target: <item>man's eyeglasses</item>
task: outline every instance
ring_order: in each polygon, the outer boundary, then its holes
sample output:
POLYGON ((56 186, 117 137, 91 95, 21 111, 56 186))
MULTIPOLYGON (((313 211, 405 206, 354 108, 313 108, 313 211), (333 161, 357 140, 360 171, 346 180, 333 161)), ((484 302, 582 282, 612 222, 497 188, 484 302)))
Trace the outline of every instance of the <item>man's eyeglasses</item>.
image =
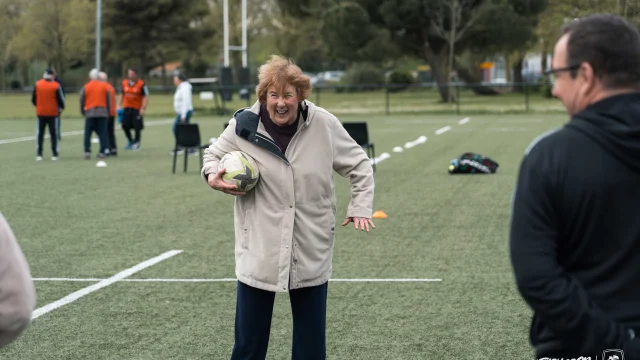
POLYGON ((570 71, 574 71, 580 68, 580 65, 574 65, 570 66, 561 68, 551 68, 545 71, 544 73, 548 78, 552 86, 555 82, 555 74, 561 72, 570 71))

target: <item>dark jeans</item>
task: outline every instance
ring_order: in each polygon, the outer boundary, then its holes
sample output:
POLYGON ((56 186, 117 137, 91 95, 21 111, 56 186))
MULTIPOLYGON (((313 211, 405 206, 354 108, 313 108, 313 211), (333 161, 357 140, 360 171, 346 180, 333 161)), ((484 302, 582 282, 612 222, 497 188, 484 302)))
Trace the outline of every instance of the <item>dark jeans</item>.
MULTIPOLYGON (((275 297, 275 293, 251 287, 238 281, 235 326, 235 342, 231 356, 231 360, 265 360, 269 341, 272 314, 275 297)), ((326 356, 326 310, 328 283, 319 286, 290 290, 289 294, 292 311, 293 323, 292 360, 324 360, 326 356)))
POLYGON ((138 109, 128 108, 124 108, 124 113, 123 117, 122 128, 126 136, 130 143, 139 143, 141 138, 141 132, 144 128, 144 121, 142 116, 140 116, 138 109), (136 137, 132 138, 131 132, 132 128, 136 137))
POLYGON ((38 117, 37 144, 37 156, 42 156, 43 152, 43 145, 46 127, 48 127, 50 136, 51 143, 52 155, 56 157, 59 155, 59 148, 58 146, 59 142, 58 117, 38 117))
POLYGON ((115 133, 115 117, 111 115, 108 119, 108 123, 107 127, 108 137, 109 146, 108 147, 110 150, 110 154, 116 154, 117 152, 117 147, 115 133))
POLYGON ((103 117, 97 117, 93 118, 86 118, 85 122, 84 145, 85 153, 91 153, 91 134, 95 131, 98 136, 100 140, 100 153, 105 155, 109 145, 107 134, 107 118, 103 117))

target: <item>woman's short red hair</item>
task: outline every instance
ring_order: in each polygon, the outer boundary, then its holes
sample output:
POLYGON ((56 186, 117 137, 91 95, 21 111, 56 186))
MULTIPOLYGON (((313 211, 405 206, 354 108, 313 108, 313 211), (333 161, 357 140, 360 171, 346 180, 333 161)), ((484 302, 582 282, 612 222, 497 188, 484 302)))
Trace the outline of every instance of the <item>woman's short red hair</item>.
POLYGON ((272 55, 270 59, 264 64, 260 66, 258 76, 259 82, 256 88, 256 95, 261 103, 266 103, 267 90, 272 87, 283 94, 286 86, 289 85, 293 86, 296 90, 299 101, 307 100, 311 92, 311 82, 309 77, 303 74, 301 68, 295 64, 293 60, 276 55, 272 55))

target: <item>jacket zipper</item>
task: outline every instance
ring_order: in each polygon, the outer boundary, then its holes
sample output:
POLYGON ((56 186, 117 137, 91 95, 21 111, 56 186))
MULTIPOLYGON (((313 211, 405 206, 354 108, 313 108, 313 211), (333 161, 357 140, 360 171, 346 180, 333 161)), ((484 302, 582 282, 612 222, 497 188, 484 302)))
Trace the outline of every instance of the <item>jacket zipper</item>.
MULTIPOLYGON (((255 133, 255 137, 256 137, 271 144, 276 148, 278 148, 277 144, 273 141, 257 132, 255 133)), ((273 151, 268 151, 275 155, 279 158, 286 162, 288 164, 290 164, 282 152, 281 151, 282 155, 274 153, 273 151)))
MULTIPOLYGON (((288 150, 296 137, 300 136, 299 135, 303 130, 305 128, 308 126, 308 122, 305 122, 300 129, 300 130, 295 133, 290 142, 290 144, 288 148, 286 149, 288 150)), ((286 153, 285 156, 286 158, 286 153)))

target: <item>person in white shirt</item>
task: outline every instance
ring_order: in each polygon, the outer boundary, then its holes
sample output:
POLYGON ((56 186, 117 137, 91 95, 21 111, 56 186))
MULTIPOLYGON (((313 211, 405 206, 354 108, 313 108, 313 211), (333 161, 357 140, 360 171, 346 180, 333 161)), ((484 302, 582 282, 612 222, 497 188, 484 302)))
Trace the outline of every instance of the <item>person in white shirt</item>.
MULTIPOLYGON (((176 74, 174 77, 174 83, 177 87, 174 96, 174 109, 176 116, 173 127, 174 137, 176 134, 176 125, 180 123, 189 123, 193 114, 192 95, 192 85, 188 82, 183 74, 176 74)), ((171 156, 177 150, 180 155, 185 149, 175 149, 171 151, 171 156)), ((191 155, 196 154, 198 150, 193 148, 188 150, 191 155)))

